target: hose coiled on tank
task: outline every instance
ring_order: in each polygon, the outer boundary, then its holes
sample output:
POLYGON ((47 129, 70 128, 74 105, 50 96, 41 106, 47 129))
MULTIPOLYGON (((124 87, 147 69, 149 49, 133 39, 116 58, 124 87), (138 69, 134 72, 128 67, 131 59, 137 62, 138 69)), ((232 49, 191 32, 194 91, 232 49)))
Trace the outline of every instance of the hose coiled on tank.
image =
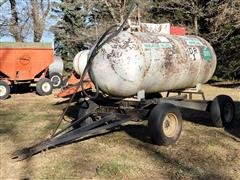
POLYGON ((101 36, 99 40, 96 41, 92 49, 89 54, 87 61, 87 64, 82 74, 82 76, 79 82, 80 86, 83 90, 84 95, 85 95, 91 99, 94 99, 98 97, 99 93, 99 88, 94 76, 92 72, 91 71, 91 66, 94 59, 98 52, 106 43, 110 41, 120 33, 123 29, 132 13, 138 5, 138 1, 137 0, 133 0, 129 11, 126 17, 121 25, 116 31, 112 32, 113 29, 118 27, 117 26, 117 25, 112 26, 101 36), (96 91, 95 95, 94 96, 90 96, 84 89, 83 84, 84 84, 83 80, 87 73, 88 72, 94 85, 95 85, 96 91))

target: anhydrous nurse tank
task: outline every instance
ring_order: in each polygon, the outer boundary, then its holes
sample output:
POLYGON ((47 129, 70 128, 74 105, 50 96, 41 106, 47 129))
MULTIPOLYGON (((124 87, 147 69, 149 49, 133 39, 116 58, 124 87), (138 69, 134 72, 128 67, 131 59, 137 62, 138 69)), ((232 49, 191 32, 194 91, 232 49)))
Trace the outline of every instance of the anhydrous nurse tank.
POLYGON ((175 36, 157 33, 131 32, 124 31, 103 46, 95 58, 92 65, 92 73, 95 77, 97 83, 101 90, 110 95, 124 97, 135 95, 138 91, 143 90, 147 93, 151 93, 172 90, 183 89, 193 87, 198 84, 207 82, 212 76, 216 67, 216 56, 214 51, 210 44, 202 38, 195 36, 175 36))
POLYGON ((82 50, 84 51, 80 51, 77 55, 75 55, 73 62, 74 71, 81 76, 86 66, 88 57, 90 51, 88 50, 82 50))

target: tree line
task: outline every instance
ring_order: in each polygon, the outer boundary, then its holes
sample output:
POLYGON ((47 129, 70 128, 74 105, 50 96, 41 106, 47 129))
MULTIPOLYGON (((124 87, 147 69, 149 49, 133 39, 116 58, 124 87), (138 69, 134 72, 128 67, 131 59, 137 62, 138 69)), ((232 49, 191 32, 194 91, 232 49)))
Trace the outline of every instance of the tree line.
MULTIPOLYGON (((159 23, 168 22, 172 24, 186 27, 189 34, 197 35, 202 37, 209 41, 215 49, 218 59, 218 66, 215 74, 218 78, 231 79, 240 79, 240 26, 240 0, 151 0, 139 0, 140 18, 140 22, 159 23)), ((29 18, 24 21, 31 21, 34 32, 34 41, 40 41, 45 24, 46 18, 50 10, 56 14, 60 20, 50 29, 55 35, 55 42, 56 52, 62 56, 66 62, 71 61, 76 53, 81 50, 90 48, 94 41, 109 27, 114 24, 120 24, 123 20, 125 15, 128 11, 131 0, 53 0, 50 6, 50 0, 29 0, 30 5, 29 18)), ((21 36, 21 27, 24 23, 18 23, 21 19, 20 14, 15 13, 14 6, 14 0, 9 0, 11 3, 11 8, 12 16, 9 30, 17 41, 22 41, 21 36)), ((139 21, 138 11, 136 11, 131 18, 134 21, 139 21)))
POLYGON ((49 0, 28 0, 24 1, 20 0, 3 0, 0 4, 0 6, 6 5, 8 3, 10 7, 10 13, 2 9, 2 13, 0 17, 0 35, 3 36, 10 36, 15 39, 16 42, 24 42, 29 34, 33 34, 33 41, 36 42, 40 42, 44 32, 46 28, 46 20, 48 15, 51 10, 51 1, 49 0))

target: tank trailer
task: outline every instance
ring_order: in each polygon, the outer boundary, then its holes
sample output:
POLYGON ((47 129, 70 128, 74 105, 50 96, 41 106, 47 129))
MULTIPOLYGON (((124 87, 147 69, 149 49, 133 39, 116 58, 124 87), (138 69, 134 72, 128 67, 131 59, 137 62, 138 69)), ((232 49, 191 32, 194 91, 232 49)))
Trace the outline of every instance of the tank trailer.
MULTIPOLYGON (((122 124, 132 120, 148 120, 147 128, 153 143, 159 145, 170 145, 176 143, 180 136, 182 129, 182 109, 184 108, 208 112, 213 125, 217 127, 228 127, 232 125, 234 121, 235 111, 234 102, 229 96, 223 95, 217 96, 211 102, 205 99, 204 94, 201 90, 200 85, 207 82, 212 77, 216 67, 217 59, 214 51, 211 45, 205 40, 198 36, 186 35, 173 35, 168 32, 162 32, 167 25, 142 23, 138 26, 137 31, 132 30, 131 26, 127 29, 123 30, 124 23, 113 32, 114 27, 109 29, 94 45, 92 49, 78 53, 74 59, 74 71, 80 75, 80 83, 76 86, 77 91, 80 87, 82 97, 80 102, 81 106, 78 113, 78 118, 74 119, 71 123, 61 130, 56 129, 52 136, 48 139, 32 147, 23 149, 13 154, 13 158, 20 160, 27 158, 44 150, 75 141, 81 138, 96 135, 103 132, 112 130, 122 124), (200 94, 203 100, 192 100, 192 94, 200 94), (161 95, 166 92, 164 97, 161 95)), ((57 127, 59 127, 62 117, 60 120, 57 127)))

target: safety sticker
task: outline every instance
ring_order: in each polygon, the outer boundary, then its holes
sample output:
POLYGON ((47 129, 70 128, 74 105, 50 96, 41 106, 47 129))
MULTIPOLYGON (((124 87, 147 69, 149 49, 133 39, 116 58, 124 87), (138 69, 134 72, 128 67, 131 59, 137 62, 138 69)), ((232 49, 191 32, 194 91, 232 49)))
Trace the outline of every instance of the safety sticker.
POLYGON ((205 47, 203 51, 202 50, 201 54, 205 61, 206 60, 207 62, 211 62, 211 61, 213 57, 213 56, 209 48, 207 47, 205 47))
POLYGON ((172 44, 171 43, 163 42, 165 43, 162 42, 160 43, 144 43, 144 48, 147 49, 155 49, 168 48, 172 48, 172 44))
POLYGON ((203 46, 203 44, 199 39, 190 37, 185 37, 182 39, 184 39, 187 44, 187 45, 192 46, 203 46))

